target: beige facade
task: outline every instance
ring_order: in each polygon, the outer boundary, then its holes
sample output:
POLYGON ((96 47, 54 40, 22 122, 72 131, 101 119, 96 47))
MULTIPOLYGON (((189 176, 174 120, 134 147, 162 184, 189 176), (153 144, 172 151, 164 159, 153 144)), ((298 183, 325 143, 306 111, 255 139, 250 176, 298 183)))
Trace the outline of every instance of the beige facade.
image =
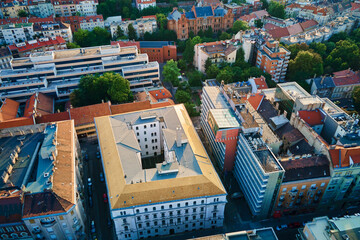
POLYGON ((140 18, 140 19, 124 21, 120 22, 112 23, 110 27, 110 29, 112 37, 116 36, 117 32, 118 26, 121 28, 125 35, 128 35, 128 28, 131 23, 136 32, 138 37, 142 37, 147 31, 151 34, 157 30, 157 23, 155 18, 140 18))
POLYGON ((6 3, 2 4, 1 11, 3 17, 8 18, 15 18, 19 17, 18 15, 19 11, 24 10, 22 11, 29 12, 28 6, 25 4, 20 2, 14 1, 11 3, 6 3))

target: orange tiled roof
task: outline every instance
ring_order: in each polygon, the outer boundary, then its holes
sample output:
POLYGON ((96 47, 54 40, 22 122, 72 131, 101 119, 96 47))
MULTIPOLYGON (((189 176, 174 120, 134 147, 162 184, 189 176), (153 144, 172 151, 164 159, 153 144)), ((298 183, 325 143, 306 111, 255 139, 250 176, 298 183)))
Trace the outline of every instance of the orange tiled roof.
POLYGON ((153 90, 148 92, 156 99, 159 100, 161 99, 172 98, 172 96, 169 90, 165 88, 161 88, 163 89, 153 90))
POLYGON ((106 103, 95 104, 93 105, 75 108, 71 108, 70 111, 70 118, 74 120, 75 124, 75 126, 92 123, 94 122, 94 118, 102 116, 111 115, 110 106, 110 102, 106 102, 106 103))
POLYGON ((31 118, 23 117, 19 117, 21 118, 17 118, 9 120, 4 122, 0 122, 0 129, 4 129, 8 128, 24 126, 29 125, 33 125, 34 123, 32 119, 31 118))
POLYGON ((256 78, 254 79, 256 86, 257 84, 257 89, 267 89, 268 87, 264 76, 260 76, 262 77, 256 78))
POLYGON ((112 115, 113 114, 119 114, 129 112, 137 111, 151 108, 151 105, 149 100, 144 101, 129 103, 115 105, 112 105, 110 106, 112 115))
POLYGON ((330 149, 329 151, 330 155, 333 165, 334 168, 348 167, 352 164, 359 164, 360 162, 360 146, 358 146, 350 148, 338 147, 338 146, 334 149, 330 149))
POLYGON ((42 123, 55 122, 59 121, 68 120, 70 119, 70 116, 68 111, 64 111, 66 112, 62 112, 50 114, 41 116, 36 118, 36 123, 42 123))
POLYGON ((256 93, 258 94, 254 94, 250 95, 248 99, 247 100, 253 107, 256 110, 258 110, 259 107, 264 98, 264 95, 260 93, 256 93))
POLYGON ((36 98, 37 93, 34 93, 26 102, 25 108, 24 111, 24 117, 28 117, 32 116, 34 109, 37 116, 40 116, 48 114, 52 114, 53 112, 54 103, 53 98, 49 97, 42 93, 38 93, 38 95, 36 98))
POLYGON ((2 122, 16 118, 19 106, 19 103, 13 100, 9 99, 5 99, 2 104, 0 108, 0 122, 2 122))
POLYGON ((302 119, 311 126, 319 125, 323 124, 323 119, 321 114, 319 110, 317 109, 313 111, 301 110, 303 111, 298 111, 299 117, 302 119))

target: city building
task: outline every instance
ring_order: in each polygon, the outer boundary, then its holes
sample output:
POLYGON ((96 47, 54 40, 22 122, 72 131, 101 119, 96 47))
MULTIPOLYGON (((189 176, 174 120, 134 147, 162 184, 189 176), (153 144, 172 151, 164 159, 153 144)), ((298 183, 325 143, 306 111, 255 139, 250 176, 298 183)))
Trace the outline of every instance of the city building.
POLYGON ((197 3, 196 5, 199 7, 208 6, 214 6, 214 7, 219 5, 222 3, 218 0, 196 0, 196 4, 197 3))
POLYGON ((183 105, 176 105, 155 109, 103 117, 95 118, 96 128, 104 170, 110 210, 116 233, 118 239, 138 239, 178 233, 186 231, 194 231, 199 229, 223 226, 224 212, 226 202, 226 192, 201 142, 183 105))
POLYGON ((135 1, 136 5, 136 8, 140 10, 140 11, 146 8, 151 7, 156 7, 156 0, 137 0, 135 1))
POLYGON ((168 16, 168 21, 167 26, 169 30, 175 31, 177 35, 177 39, 181 40, 185 40, 189 38, 189 33, 193 32, 196 36, 200 30, 205 31, 211 27, 214 33, 225 31, 233 26, 234 19, 234 15, 231 9, 227 10, 220 6, 212 7, 213 6, 197 7, 193 6, 190 12, 181 13, 176 7, 168 16))
POLYGON ((134 96, 136 100, 140 102, 145 101, 150 101, 151 103, 155 103, 167 101, 174 102, 170 99, 172 98, 172 93, 171 95, 170 91, 163 87, 155 87, 153 88, 145 88, 145 91, 136 93, 134 96))
POLYGON ((69 24, 70 24, 71 30, 72 32, 76 32, 80 29, 91 31, 96 27, 104 28, 105 26, 104 20, 102 15, 96 15, 92 16, 76 16, 58 17, 54 19, 58 22, 63 22, 69 24))
POLYGON ((0 109, 0 122, 2 122, 16 118, 18 116, 19 108, 19 103, 13 100, 9 99, 5 99, 4 101, 3 99, 0 109))
POLYGON ((256 66, 265 72, 269 73, 272 77, 272 80, 276 82, 284 82, 290 57, 290 51, 283 47, 279 45, 279 41, 269 40, 258 50, 256 61, 256 66))
MULTIPOLYGON (((120 22, 116 22, 111 24, 110 27, 111 34, 113 38, 117 36, 118 27, 122 30, 125 35, 128 35, 128 26, 131 24, 134 28, 136 33, 139 38, 143 37, 146 32, 148 32, 151 34, 157 30, 157 26, 156 17, 152 17, 147 18, 143 18, 145 17, 134 20, 129 20, 120 22)), ((133 40, 135 39, 130 39, 133 40)))
POLYGON ((63 16, 74 16, 78 13, 82 16, 86 16, 97 15, 97 9, 98 1, 96 0, 51 0, 52 3, 54 8, 55 14, 55 15, 60 17, 63 16))
POLYGON ((117 23, 117 24, 122 22, 122 17, 120 16, 111 16, 113 17, 109 17, 105 19, 104 24, 105 22, 105 27, 109 28, 111 24, 113 24, 117 23))
POLYGON ((210 147, 210 152, 215 158, 219 166, 222 171, 230 171, 233 169, 235 160, 236 144, 240 129, 241 129, 240 122, 231 108, 225 97, 221 92, 219 88, 214 86, 205 86, 202 93, 201 118, 201 126, 210 147))
POLYGON ((156 61, 159 63, 164 63, 172 59, 176 61, 177 59, 177 47, 174 42, 166 41, 140 41, 140 52, 144 54, 147 54, 149 58, 149 61, 156 61))
POLYGON ((311 89, 311 93, 323 97, 333 99, 352 98, 352 93, 355 88, 356 87, 360 86, 360 72, 351 70, 351 69, 341 71, 332 73, 332 76, 323 76, 311 79, 312 81, 311 89))
POLYGON ((354 214, 356 215, 346 216, 339 218, 333 217, 335 218, 330 219, 327 217, 320 217, 314 218, 311 222, 307 223, 298 236, 298 239, 305 240, 315 239, 324 240, 330 240, 359 239, 360 235, 359 231, 360 229, 360 214, 354 214))
POLYGON ((82 185, 77 162, 80 156, 79 147, 73 121, 65 121, 56 123, 10 128, 1 132, 0 137, 0 145, 4 150, 0 156, 2 177, 1 188, 8 192, 1 196, 0 201, 7 204, 1 204, 13 218, 9 227, 4 228, 8 232, 12 230, 13 234, 7 233, 13 238, 20 238, 29 239, 30 234, 32 238, 59 239, 78 239, 85 236, 85 216, 82 202, 80 195, 82 185), (14 211, 10 212, 11 207, 14 211))
POLYGON ((140 91, 149 86, 157 86, 159 82, 159 66, 157 62, 149 62, 147 54, 138 54, 138 50, 135 46, 122 48, 118 45, 110 45, 106 46, 94 47, 75 49, 68 49, 64 50, 33 53, 28 57, 14 59, 11 63, 11 69, 1 70, 0 77, 2 84, 0 88, 1 99, 8 97, 22 102, 27 100, 33 93, 40 92, 53 97, 57 100, 62 99, 67 99, 72 91, 76 89, 82 76, 88 74, 102 74, 105 72, 112 71, 120 74, 130 81, 130 89, 133 91, 140 91))
MULTIPOLYGON (((8 46, 8 49, 10 49, 10 57, 11 55, 15 58, 17 58, 28 57, 31 53, 58 50, 67 49, 66 42, 62 37, 56 36, 58 37, 46 38, 40 38, 36 40, 27 41, 20 43, 15 44, 8 46)), ((8 67, 6 68, 11 68, 10 61, 8 63, 8 67)))
POLYGON ((310 20, 311 19, 316 21, 320 24, 322 25, 328 22, 332 16, 326 7, 317 7, 313 5, 301 5, 297 3, 293 3, 287 6, 286 6, 285 10, 288 15, 289 16, 293 17, 297 17, 310 20))
POLYGON ((33 26, 34 34, 40 36, 50 38, 60 37, 64 39, 67 42, 71 42, 73 41, 73 37, 71 29, 70 24, 65 23, 61 22, 49 22, 45 23, 35 23, 33 26))
POLYGON ((32 40, 34 35, 33 27, 33 23, 14 23, 16 24, 11 24, 1 25, 0 28, 0 43, 8 45, 26 41, 32 40))
POLYGON ((196 44, 194 48, 195 53, 194 56, 194 65, 196 69, 204 73, 205 71, 205 64, 207 59, 210 58, 212 63, 219 65, 224 62, 229 63, 234 63, 236 60, 237 47, 231 42, 228 40, 226 41, 211 42, 196 44))
POLYGON ((268 12, 265 10, 257 10, 259 11, 254 11, 253 13, 245 15, 239 16, 240 20, 247 22, 249 25, 254 27, 256 26, 255 21, 257 20, 261 20, 262 22, 264 18, 269 16, 268 12))
POLYGON ((195 238, 192 239, 199 240, 237 240, 235 239, 244 240, 278 240, 278 239, 273 229, 274 228, 268 227, 270 228, 265 228, 249 230, 236 232, 220 234, 207 236, 203 237, 195 238))
POLYGON ((23 116, 26 117, 33 117, 31 118, 41 117, 41 116, 54 113, 54 99, 42 93, 35 93, 26 101, 25 105, 24 112, 23 116))
POLYGON ((5 1, 1 1, 1 6, 0 4, 1 10, 1 14, 3 18, 14 18, 18 17, 19 10, 20 11, 24 11, 28 13, 28 11, 27 0, 3 0, 5 1))
POLYGON ((28 0, 28 7, 30 15, 31 15, 42 18, 48 17, 56 14, 55 13, 54 7, 50 0, 28 0))
POLYGON ((256 14, 257 11, 257 13, 262 12, 266 12, 266 10, 261 10, 262 6, 262 2, 257 0, 252 2, 254 3, 253 4, 245 3, 241 3, 241 5, 235 4, 237 3, 224 4, 224 8, 228 10, 229 9, 231 9, 233 14, 234 14, 235 19, 238 19, 242 17, 243 16, 248 15, 252 13, 256 14))
POLYGON ((8 47, 1 47, 0 50, 0 69, 2 69, 11 68, 10 63, 13 57, 11 52, 10 51, 8 47))

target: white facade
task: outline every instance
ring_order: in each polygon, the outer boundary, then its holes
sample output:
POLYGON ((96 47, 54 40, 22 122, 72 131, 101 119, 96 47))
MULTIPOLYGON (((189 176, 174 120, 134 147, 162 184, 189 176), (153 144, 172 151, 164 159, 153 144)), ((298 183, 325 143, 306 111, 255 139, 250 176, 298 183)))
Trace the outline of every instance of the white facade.
POLYGON ((132 126, 141 149, 141 154, 143 157, 160 155, 163 143, 162 145, 162 137, 160 133, 160 131, 161 127, 165 125, 164 124, 155 119, 151 119, 151 121, 145 124, 137 124, 132 126))
POLYGON ((2 27, 0 34, 0 40, 1 44, 6 44, 8 45, 22 42, 30 40, 32 40, 34 35, 33 26, 33 24, 25 23, 27 24, 10 24, 2 27))
POLYGON ((111 212, 113 218, 118 239, 137 239, 150 237, 154 237, 160 235, 166 235, 188 231, 193 231, 201 229, 223 226, 224 212, 226 202, 226 195, 220 196, 212 196, 175 201, 156 204, 151 204, 115 210, 111 212))
POLYGON ((92 19, 91 19, 87 21, 85 20, 81 22, 80 23, 80 29, 82 29, 86 30, 91 31, 96 27, 104 28, 105 27, 104 23, 105 22, 101 20, 103 19, 96 19, 95 21, 92 19))
POLYGON ((157 29, 157 23, 155 18, 151 18, 147 19, 141 19, 133 20, 118 22, 111 24, 110 29, 112 37, 116 36, 117 34, 117 28, 119 25, 125 35, 128 35, 128 28, 129 24, 132 24, 136 32, 138 37, 142 37, 145 33, 146 32, 152 33, 156 31, 157 29))
POLYGON ((90 16, 97 15, 97 7, 98 3, 93 0, 89 0, 91 1, 82 1, 78 4, 76 6, 76 11, 80 13, 83 16, 90 16))
POLYGON ((55 11, 53 6, 52 3, 48 2, 49 3, 44 2, 43 3, 39 3, 31 5, 28 6, 30 14, 35 16, 38 17, 43 18, 48 17, 55 14, 55 11))
POLYGON ((41 29, 38 31, 36 32, 43 35, 43 37, 49 37, 47 38, 57 37, 57 36, 61 37, 67 42, 71 42, 73 41, 73 37, 71 29, 70 24, 58 23, 51 23, 47 24, 43 24, 41 25, 41 29))
POLYGON ((136 0, 136 6, 140 11, 146 8, 151 7, 156 7, 156 0, 136 0))

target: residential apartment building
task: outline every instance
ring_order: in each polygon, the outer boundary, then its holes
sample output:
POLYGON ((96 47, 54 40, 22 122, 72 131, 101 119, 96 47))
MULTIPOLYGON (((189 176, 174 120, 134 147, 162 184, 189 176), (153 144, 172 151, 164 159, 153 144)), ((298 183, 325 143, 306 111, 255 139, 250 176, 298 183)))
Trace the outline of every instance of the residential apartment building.
POLYGON ((37 35, 44 37, 50 38, 59 37, 63 38, 66 42, 71 42, 73 41, 73 37, 71 29, 69 24, 64 23, 60 22, 50 22, 46 23, 35 23, 33 27, 34 27, 34 34, 37 35))
POLYGON ((257 0, 252 3, 253 4, 245 3, 241 3, 241 5, 235 4, 237 3, 224 4, 224 8, 228 10, 231 9, 233 14, 234 14, 235 19, 237 19, 243 16, 248 15, 254 12, 259 11, 261 10, 262 6, 262 2, 257 0))
MULTIPOLYGON (((27 41, 20 43, 14 44, 9 46, 8 49, 10 49, 10 57, 11 55, 15 58, 28 57, 31 53, 48 51, 59 50, 67 49, 66 42, 63 38, 59 37, 54 37, 50 38, 40 38, 36 40, 27 41)), ((7 68, 11 68, 10 64, 10 60, 7 68)))
POLYGON ((138 50, 135 46, 122 48, 118 45, 112 46, 105 46, 63 50, 33 53, 29 57, 13 59, 11 63, 11 69, 0 71, 0 78, 2 82, 0 89, 1 98, 7 97, 21 101, 24 101, 35 92, 41 92, 59 99, 67 99, 72 91, 76 89, 82 76, 88 74, 102 74, 109 71, 119 73, 130 81, 130 87, 132 91, 141 91, 144 87, 155 86, 159 83, 159 66, 157 62, 149 62, 147 54, 138 54, 138 50))
POLYGON ((215 227, 221 227, 223 223, 226 200, 226 192, 199 138, 183 105, 176 105, 149 110, 96 118, 95 121, 102 161, 104 169, 111 217, 113 220, 117 239, 139 239, 215 227), (149 157, 159 159, 155 162, 150 161, 149 157))
POLYGON ((8 24, 0 26, 0 40, 1 44, 6 44, 8 45, 26 41, 32 40, 35 33, 34 32, 33 27, 33 23, 15 23, 13 24, 8 24))
POLYGON ((48 239, 70 239, 78 239, 85 236, 85 216, 78 186, 82 186, 81 180, 77 164, 79 157, 79 147, 73 121, 66 121, 57 123, 11 128, 1 132, 0 139, 1 147, 6 150, 1 155, 2 187, 7 189, 1 197, 2 206, 10 210, 13 206, 15 211, 11 213, 14 218, 9 226, 3 229, 1 237, 5 238, 7 234, 12 238, 27 239, 41 238, 48 239), (18 146, 19 138, 24 144, 18 146), (12 152, 10 159, 8 152, 12 152), (13 200, 3 198, 15 198, 13 200), (4 200, 9 200, 5 204, 4 200))
POLYGON ((276 200, 273 212, 273 216, 279 216, 309 213, 316 211, 320 203, 324 193, 330 180, 330 168, 328 159, 325 155, 315 156, 311 154, 302 154, 304 155, 290 156, 292 157, 279 158, 280 163, 283 167, 285 171, 284 177, 276 200))
POLYGON ((265 17, 268 17, 269 15, 267 11, 265 10, 259 10, 254 12, 253 12, 250 14, 239 17, 240 19, 241 20, 247 22, 250 27, 254 27, 256 26, 256 22, 254 21, 259 20, 263 21, 265 17))
POLYGON ((341 71, 332 73, 332 76, 324 76, 312 79, 311 93, 319 95, 320 97, 324 97, 334 99, 351 98, 353 90, 360 85, 360 72, 351 70, 351 69, 341 71))
POLYGON ((80 15, 85 16, 97 15, 97 9, 98 1, 96 0, 51 0, 52 3, 54 8, 55 14, 55 15, 59 17, 62 16, 74 16, 78 12, 80 15))
POLYGON ((265 44, 258 50, 257 55, 256 66, 265 72, 269 73, 272 77, 272 81, 277 82, 284 82, 290 57, 290 51, 283 47, 279 45, 278 41, 271 40, 267 40, 265 44))
POLYGON ((137 0, 135 1, 136 7, 136 8, 140 10, 140 11, 146 8, 151 7, 156 7, 156 0, 137 0))
POLYGON ((210 148, 211 154, 213 154, 219 166, 222 171, 230 171, 233 169, 235 160, 236 144, 240 129, 240 122, 218 87, 212 86, 204 86, 202 94, 201 115, 201 126, 210 148))
POLYGON ((55 18, 56 21, 65 23, 70 24, 70 25, 72 32, 76 32, 80 29, 91 31, 96 27, 98 27, 105 28, 103 16, 101 15, 97 15, 93 16, 84 16, 86 17, 80 16, 75 16, 59 17, 55 18))
POLYGON ((149 61, 156 61, 160 63, 164 63, 172 59, 176 61, 177 59, 177 47, 175 43, 176 42, 164 41, 140 41, 140 52, 148 55, 149 59, 149 61))
POLYGON ((194 56, 194 65, 196 69, 204 73, 205 73, 205 64, 207 59, 210 58, 211 62, 218 65, 224 62, 229 63, 234 63, 236 60, 237 47, 229 40, 226 41, 212 42, 196 44, 194 48, 195 53, 194 56))
POLYGON ((288 6, 286 6, 285 10, 288 15, 289 16, 293 17, 297 17, 307 19, 311 19, 316 21, 320 24, 322 25, 328 22, 331 18, 332 17, 330 13, 326 7, 319 7, 312 5, 301 5, 297 3, 293 3, 288 6))
POLYGON ((349 216, 347 215, 343 217, 339 218, 335 217, 330 220, 327 216, 314 218, 311 222, 307 223, 298 236, 298 239, 304 240, 317 239, 324 239, 328 240, 333 239, 333 240, 354 239, 358 239, 360 236, 359 232, 360 228, 360 215, 358 214, 349 216))
POLYGON ((10 51, 8 47, 4 47, 0 48, 0 69, 2 69, 11 68, 10 63, 13 57, 11 52, 10 51))
POLYGON ((168 21, 167 26, 169 30, 175 31, 177 35, 177 39, 181 40, 185 40, 189 38, 189 33, 193 32, 196 36, 200 30, 205 31, 211 27, 214 33, 225 31, 233 26, 234 19, 234 15, 231 9, 227 10, 220 6, 212 7, 214 6, 197 7, 193 6, 189 12, 181 13, 176 7, 168 16, 168 21))
MULTIPOLYGON (((128 35, 128 26, 131 24, 134 28, 138 38, 143 37, 146 32, 148 32, 151 34, 157 30, 157 25, 156 18, 154 17, 151 17, 147 18, 141 18, 134 20, 130 20, 119 22, 113 23, 110 25, 110 29, 112 37, 116 37, 118 33, 117 32, 119 26, 123 32, 126 35, 128 35)), ((133 40, 135 39, 131 39, 129 40, 133 40)))
POLYGON ((23 11, 28 12, 27 0, 5 0, 3 1, 1 1, 1 13, 2 17, 7 18, 14 18, 18 17, 18 15, 19 11, 23 11))
POLYGON ((35 17, 45 18, 50 16, 55 15, 55 11, 52 2, 51 4, 51 0, 28 0, 28 7, 30 15, 37 16, 35 17))

